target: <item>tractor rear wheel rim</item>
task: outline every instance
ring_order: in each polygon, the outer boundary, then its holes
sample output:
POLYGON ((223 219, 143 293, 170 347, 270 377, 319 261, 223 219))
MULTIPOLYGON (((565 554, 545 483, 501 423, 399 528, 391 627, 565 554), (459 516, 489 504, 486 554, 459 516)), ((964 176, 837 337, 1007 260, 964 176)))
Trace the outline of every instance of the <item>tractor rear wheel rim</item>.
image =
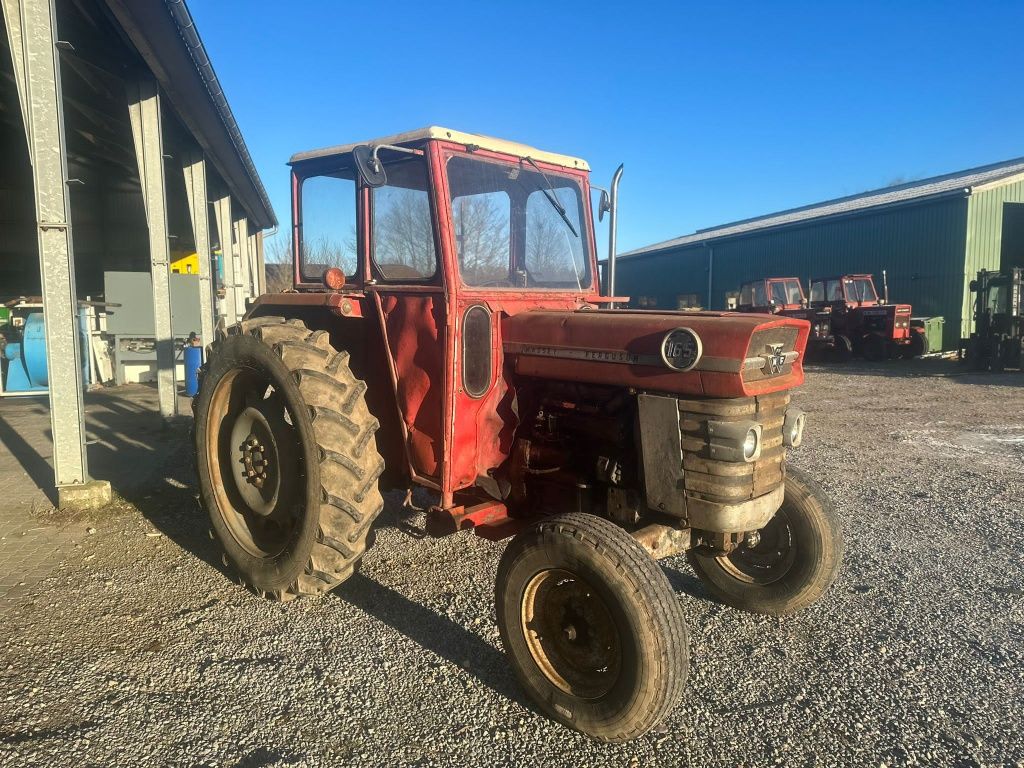
POLYGON ((209 420, 208 462, 215 468, 213 488, 216 501, 216 511, 232 536, 248 554, 261 559, 272 559, 284 552, 293 538, 303 506, 304 477, 299 459, 302 453, 302 443, 291 414, 275 389, 271 377, 262 371, 247 367, 231 371, 221 379, 212 397, 209 420))
POLYGON ((537 666, 551 683, 572 696, 588 699, 597 699, 609 693, 619 678, 622 662, 621 642, 618 629, 607 606, 595 589, 577 575, 565 569, 549 569, 536 574, 525 587, 521 607, 521 627, 529 650, 537 666))
POLYGON ((774 583, 784 577, 792 567, 796 556, 796 544, 787 514, 784 509, 780 508, 766 526, 758 531, 759 538, 755 546, 747 546, 744 542, 730 554, 717 558, 718 563, 725 571, 738 580, 763 586, 774 583))

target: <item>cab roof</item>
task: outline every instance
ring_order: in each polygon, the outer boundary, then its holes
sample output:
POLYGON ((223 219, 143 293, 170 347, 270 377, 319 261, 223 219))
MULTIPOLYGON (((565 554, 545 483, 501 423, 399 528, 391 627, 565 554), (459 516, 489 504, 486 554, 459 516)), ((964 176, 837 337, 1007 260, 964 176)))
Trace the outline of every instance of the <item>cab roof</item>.
POLYGON ((357 146, 364 144, 374 145, 383 144, 402 145, 411 144, 433 139, 452 142, 468 146, 473 145, 483 149, 548 163, 572 169, 589 171, 590 167, 585 160, 571 156, 548 152, 523 144, 492 137, 462 132, 438 126, 430 126, 424 128, 375 139, 302 152, 293 155, 288 163, 292 165, 311 160, 350 153, 357 146))

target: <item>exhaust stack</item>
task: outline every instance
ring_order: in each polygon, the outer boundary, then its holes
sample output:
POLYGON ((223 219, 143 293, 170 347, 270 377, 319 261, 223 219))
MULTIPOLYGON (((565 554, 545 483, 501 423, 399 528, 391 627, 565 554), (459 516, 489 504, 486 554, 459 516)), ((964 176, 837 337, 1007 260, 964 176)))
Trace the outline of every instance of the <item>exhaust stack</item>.
MULTIPOLYGON (((614 173, 610 189, 609 212, 609 227, 607 281, 607 290, 610 297, 615 297, 617 220, 617 203, 618 189, 624 166, 621 163, 614 173)), ((609 308, 615 308, 615 303, 610 303, 609 308)))

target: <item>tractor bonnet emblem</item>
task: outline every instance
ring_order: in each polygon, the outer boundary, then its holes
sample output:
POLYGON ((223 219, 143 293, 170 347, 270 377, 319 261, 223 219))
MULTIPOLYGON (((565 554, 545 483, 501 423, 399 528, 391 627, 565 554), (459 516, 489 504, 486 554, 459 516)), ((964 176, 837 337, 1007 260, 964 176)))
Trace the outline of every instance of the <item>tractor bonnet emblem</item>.
POLYGON ((776 375, 781 371, 786 362, 786 356, 783 352, 783 344, 770 344, 765 346, 767 346, 768 352, 761 357, 766 361, 761 370, 767 375, 776 375))

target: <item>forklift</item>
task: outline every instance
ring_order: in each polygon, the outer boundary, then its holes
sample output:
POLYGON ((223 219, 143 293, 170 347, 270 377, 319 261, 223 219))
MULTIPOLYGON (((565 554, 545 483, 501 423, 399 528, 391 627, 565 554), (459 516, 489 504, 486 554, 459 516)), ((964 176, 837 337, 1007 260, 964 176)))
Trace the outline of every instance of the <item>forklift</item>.
POLYGON ((1024 267, 1011 267, 996 271, 981 270, 970 284, 970 291, 975 294, 974 329, 969 338, 961 340, 960 354, 973 371, 1002 371, 1008 368, 1024 369, 1022 365, 1022 352, 1024 345, 1024 267))

